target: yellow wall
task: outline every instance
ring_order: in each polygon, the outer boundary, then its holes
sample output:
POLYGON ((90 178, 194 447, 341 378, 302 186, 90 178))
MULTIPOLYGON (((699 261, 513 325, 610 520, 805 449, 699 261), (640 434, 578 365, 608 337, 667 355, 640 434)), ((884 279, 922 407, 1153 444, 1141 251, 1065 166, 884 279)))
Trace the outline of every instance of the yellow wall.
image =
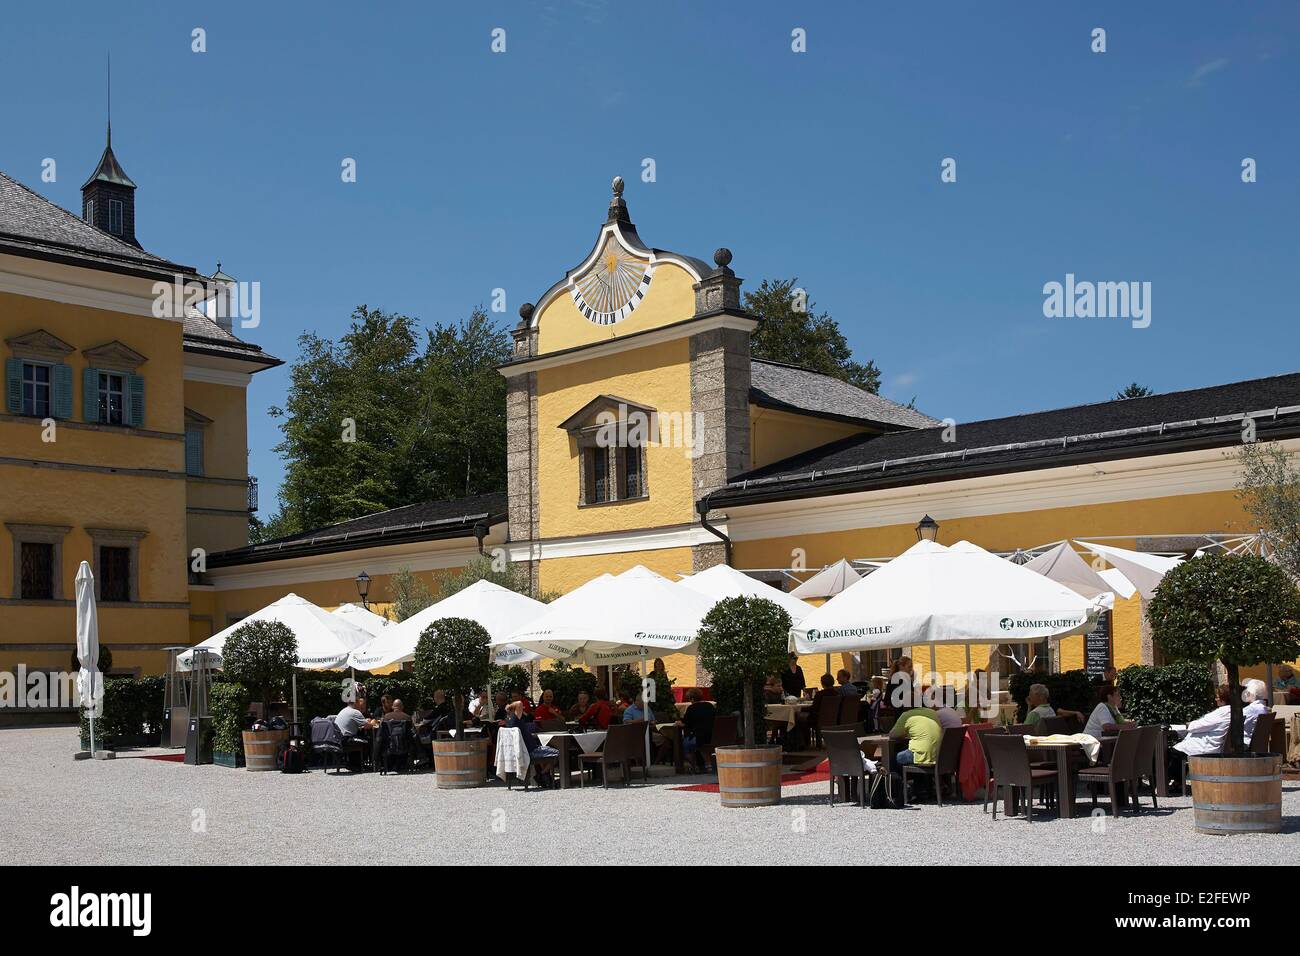
POLYGON ((690 368, 688 339, 680 339, 537 372, 538 454, 541 538, 568 536, 689 523, 694 519, 693 461, 685 447, 652 446, 646 449, 646 471, 649 499, 587 506, 579 506, 579 461, 576 443, 559 425, 600 394, 609 394, 656 409, 661 415, 690 413, 690 368))
POLYGON ((867 431, 864 427, 750 405, 752 467, 757 468, 846 437, 867 431))
POLYGON ((695 313, 694 280, 684 269, 671 263, 658 263, 649 289, 639 306, 625 319, 613 325, 598 325, 587 320, 578 310, 569 291, 560 292, 537 316, 538 340, 538 353, 543 354, 583 345, 609 341, 633 333, 688 319, 695 313))

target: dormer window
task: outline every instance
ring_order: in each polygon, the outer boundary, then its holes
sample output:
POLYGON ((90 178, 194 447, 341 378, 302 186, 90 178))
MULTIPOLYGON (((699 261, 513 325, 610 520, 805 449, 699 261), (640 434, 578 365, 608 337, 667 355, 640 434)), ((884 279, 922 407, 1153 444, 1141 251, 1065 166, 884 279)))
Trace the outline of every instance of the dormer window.
POLYGON ((646 448, 653 440, 657 417, 654 409, 609 395, 602 395, 587 404, 559 426, 569 433, 578 461, 578 498, 580 507, 643 499, 649 496, 646 467, 646 448))

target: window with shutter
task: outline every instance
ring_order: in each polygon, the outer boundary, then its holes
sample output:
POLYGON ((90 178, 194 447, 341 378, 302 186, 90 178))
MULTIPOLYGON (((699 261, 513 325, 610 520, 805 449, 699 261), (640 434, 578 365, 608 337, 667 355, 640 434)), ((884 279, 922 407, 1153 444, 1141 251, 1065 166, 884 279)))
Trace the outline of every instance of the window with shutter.
POLYGON ((21 414, 42 418, 50 417, 51 409, 51 388, 52 384, 51 367, 42 363, 24 362, 22 368, 22 397, 21 414))
POLYGON ((10 358, 5 361, 6 391, 6 411, 11 414, 21 414, 22 402, 22 387, 23 363, 21 359, 10 358))
POLYGON ((73 401, 72 368, 64 363, 52 366, 53 378, 53 417, 61 419, 70 419, 72 415, 73 401))
POLYGON ((100 424, 121 425, 125 424, 125 405, 126 397, 125 376, 117 373, 99 371, 96 385, 97 397, 96 419, 100 424))
POLYGON ((98 405, 98 391, 99 373, 97 369, 88 367, 83 370, 83 379, 82 388, 83 404, 82 417, 85 422, 94 423, 99 422, 98 405))
POLYGON ((134 427, 142 427, 144 423, 145 406, 144 389, 144 378, 136 374, 131 374, 125 377, 128 390, 128 406, 129 410, 126 423, 134 427))
POLYGON ((185 449, 186 471, 189 476, 200 476, 204 475, 203 446, 204 429, 200 426, 191 425, 186 427, 185 436, 185 449))

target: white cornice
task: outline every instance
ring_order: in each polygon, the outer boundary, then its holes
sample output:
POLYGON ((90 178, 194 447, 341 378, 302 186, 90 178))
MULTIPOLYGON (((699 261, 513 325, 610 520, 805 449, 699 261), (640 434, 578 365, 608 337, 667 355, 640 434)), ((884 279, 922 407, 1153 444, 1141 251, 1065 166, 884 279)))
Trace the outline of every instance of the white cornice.
MULTIPOLYGON (((71 266, 52 264, 5 255, 0 257, 0 292, 10 293, 113 312, 158 318, 154 314, 153 280, 119 276, 71 266)), ((168 317, 175 321, 182 321, 179 317, 168 317)))
POLYGON ((191 364, 191 357, 187 355, 183 373, 183 378, 188 381, 241 387, 247 388, 252 378, 249 373, 219 368, 215 368, 191 364))
POLYGON ((709 543, 719 543, 719 539, 699 525, 678 525, 670 527, 597 535, 576 536, 565 538, 547 539, 540 542, 514 541, 505 546, 511 561, 550 559, 624 553, 687 547, 709 543))
MULTIPOLYGON (((919 515, 928 513, 940 520, 1101 504, 1234 490, 1239 480, 1238 465, 1222 448, 1114 461, 846 494, 803 498, 794 501, 728 506, 729 534, 737 542, 915 523, 919 515)), ((1300 449, 1300 439, 1281 443, 1288 448, 1300 449)))
POLYGON ((752 332, 758 323, 753 319, 724 313, 696 320, 688 320, 610 340, 596 343, 509 364, 498 369, 503 376, 510 377, 546 369, 573 364, 692 336, 716 329, 734 329, 752 332))

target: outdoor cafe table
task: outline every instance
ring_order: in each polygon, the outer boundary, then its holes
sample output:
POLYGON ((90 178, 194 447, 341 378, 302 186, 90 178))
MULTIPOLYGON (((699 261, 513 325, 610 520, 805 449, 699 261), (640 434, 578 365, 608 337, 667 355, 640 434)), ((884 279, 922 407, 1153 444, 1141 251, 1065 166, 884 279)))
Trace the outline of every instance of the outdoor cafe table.
POLYGON ((878 760, 884 770, 888 772, 892 767, 894 740, 887 734, 874 734, 856 737, 862 751, 867 757, 878 760))
MULTIPOLYGON (((1076 761, 1071 759, 1071 752, 1085 753, 1080 743, 1071 741, 1050 741, 1037 738, 1033 743, 1026 739, 1026 750, 1044 749, 1053 751, 1057 766, 1058 778, 1057 782, 1059 817, 1063 819, 1073 818, 1075 814, 1075 792, 1077 788, 1076 761)), ((1104 737, 1099 739, 1100 747, 1098 765, 1104 765, 1101 756, 1113 748, 1115 737, 1104 737)), ((1014 804, 1013 792, 1010 788, 1004 800, 1004 813, 1012 816, 1014 804)), ((1027 795, 1025 799, 1031 799, 1033 795, 1027 795)))
POLYGON ((576 747, 583 753, 596 753, 603 747, 608 733, 604 731, 566 732, 544 732, 536 735, 543 746, 553 746, 559 751, 559 780, 561 789, 568 789, 570 785, 571 763, 572 748, 576 747))

